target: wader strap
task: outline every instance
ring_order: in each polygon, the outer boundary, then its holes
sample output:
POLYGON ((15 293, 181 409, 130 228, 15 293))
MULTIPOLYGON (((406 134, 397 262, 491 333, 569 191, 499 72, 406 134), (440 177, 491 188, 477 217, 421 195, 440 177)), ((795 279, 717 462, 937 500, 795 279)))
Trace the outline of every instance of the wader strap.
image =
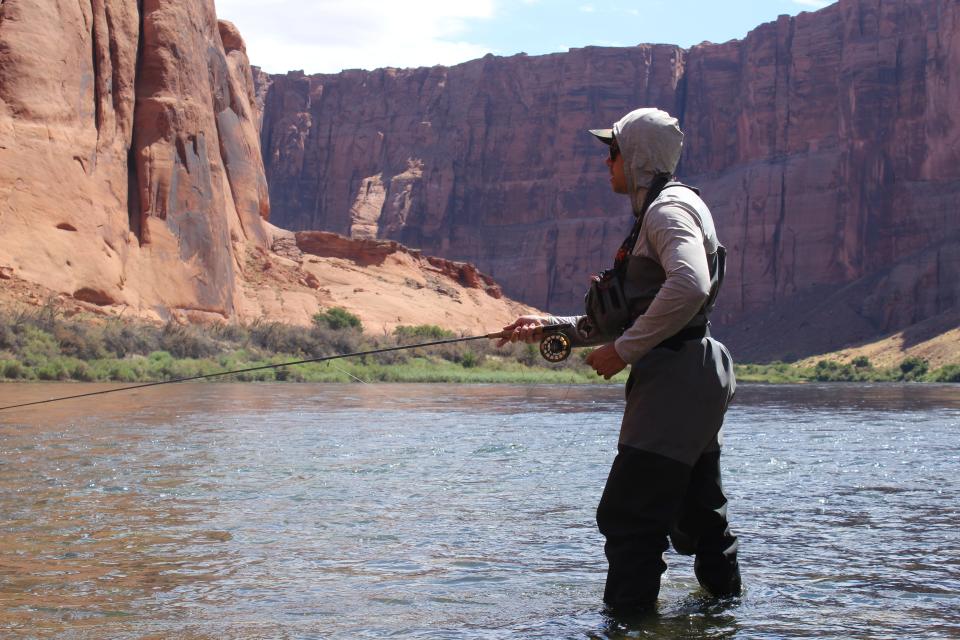
POLYGON ((699 196, 700 192, 698 188, 675 181, 671 181, 671 174, 658 174, 653 181, 643 204, 641 212, 637 216, 634 224, 630 232, 617 251, 614 262, 614 270, 620 269, 626 257, 632 254, 635 245, 647 210, 653 202, 665 189, 678 186, 689 189, 699 196))

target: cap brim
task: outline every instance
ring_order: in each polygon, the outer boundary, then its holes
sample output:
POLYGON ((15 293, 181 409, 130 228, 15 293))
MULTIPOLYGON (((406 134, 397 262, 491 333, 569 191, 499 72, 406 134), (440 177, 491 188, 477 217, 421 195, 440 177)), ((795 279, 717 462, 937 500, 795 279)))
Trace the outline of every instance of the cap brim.
POLYGON ((612 144, 614 137, 612 128, 605 129, 597 129, 589 130, 589 133, 594 136, 602 142, 608 145, 612 144))

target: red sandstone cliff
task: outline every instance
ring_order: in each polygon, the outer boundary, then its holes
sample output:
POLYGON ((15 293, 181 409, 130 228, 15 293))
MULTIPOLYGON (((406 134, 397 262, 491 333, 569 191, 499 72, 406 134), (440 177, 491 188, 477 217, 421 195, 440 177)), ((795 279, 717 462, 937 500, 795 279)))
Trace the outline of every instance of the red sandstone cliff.
POLYGON ((0 302, 41 302, 53 296, 68 306, 157 318, 176 317, 250 320, 260 317, 306 323, 321 306, 344 305, 375 328, 427 322, 453 328, 476 328, 482 320, 495 328, 528 309, 502 297, 494 284, 472 267, 424 257, 395 245, 380 248, 378 269, 362 269, 372 247, 330 234, 322 238, 340 253, 322 258, 306 255, 324 253, 314 236, 305 250, 266 222, 271 210, 259 142, 261 94, 257 92, 242 38, 231 23, 216 20, 213 0, 78 0, 0 0, 0 302))
POLYGON ((684 124, 691 140, 683 161, 683 176, 702 186, 716 204, 725 240, 733 256, 724 309, 727 319, 741 318, 733 335, 748 356, 756 346, 750 335, 764 334, 770 352, 784 356, 827 349, 880 335, 960 309, 960 61, 960 3, 948 0, 877 2, 846 0, 822 10, 760 26, 744 40, 695 48, 687 55, 684 124))
POLYGON ((138 309, 171 307, 227 317, 235 313, 242 297, 236 275, 246 246, 266 247, 268 239, 261 221, 270 211, 256 128, 251 119, 252 80, 242 43, 231 25, 217 22, 212 0, 185 3, 150 0, 138 4, 129 0, 86 0, 79 2, 5 0, 0 7, 0 261, 21 279, 101 305, 122 304, 138 309))
POLYGON ((393 238, 435 254, 474 262, 500 282, 508 295, 557 311, 577 309, 589 273, 603 268, 628 227, 627 202, 609 194, 602 149, 583 130, 608 124, 634 106, 655 105, 679 115, 687 135, 680 177, 702 188, 732 255, 730 273, 717 316, 746 357, 798 355, 886 333, 960 307, 960 117, 960 4, 953 0, 843 0, 836 5, 758 27, 742 40, 684 50, 667 45, 584 49, 541 57, 484 58, 450 68, 386 69, 306 77, 298 72, 270 78, 261 137, 276 223, 289 228, 324 228, 359 237, 393 238))

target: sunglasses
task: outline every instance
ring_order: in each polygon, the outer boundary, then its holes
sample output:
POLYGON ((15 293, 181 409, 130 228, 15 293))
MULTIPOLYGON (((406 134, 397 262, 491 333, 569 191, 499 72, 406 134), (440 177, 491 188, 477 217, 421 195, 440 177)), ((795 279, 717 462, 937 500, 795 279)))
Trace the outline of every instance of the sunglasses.
POLYGON ((610 161, 615 161, 620 154, 620 149, 616 139, 614 138, 609 146, 609 157, 610 161))

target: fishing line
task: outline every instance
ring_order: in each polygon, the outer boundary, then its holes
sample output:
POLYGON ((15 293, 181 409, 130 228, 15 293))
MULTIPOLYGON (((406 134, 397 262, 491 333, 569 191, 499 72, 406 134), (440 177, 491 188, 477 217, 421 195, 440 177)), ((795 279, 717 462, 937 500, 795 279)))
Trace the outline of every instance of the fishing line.
POLYGON ((370 385, 369 382, 353 374, 346 370, 336 366, 329 362, 326 366, 330 367, 356 381, 365 385, 370 385))
MULTIPOLYGON (((403 345, 329 356, 316 357, 281 363, 262 365, 235 370, 177 378, 169 380, 151 382, 110 389, 5 406, 0 407, 0 411, 87 397, 177 383, 278 368, 310 363, 326 362, 339 359, 365 356, 416 348, 488 339, 499 339, 508 337, 509 333, 501 331, 482 335, 457 338, 450 338, 408 345, 403 345)), ((560 362, 570 355, 571 342, 563 332, 568 329, 568 325, 553 325, 541 328, 542 338, 540 344, 540 354, 550 362, 560 362)))
POLYGON ((335 355, 310 358, 281 363, 262 365, 235 370, 177 378, 169 380, 151 382, 92 392, 52 398, 43 400, 4 406, 0 407, 0 411, 93 396, 184 382, 265 370, 293 366, 303 364, 325 362, 339 359, 364 356, 422 347, 450 344, 487 339, 497 339, 505 337, 502 331, 488 334, 467 337, 443 339, 410 345, 404 345, 335 355))

